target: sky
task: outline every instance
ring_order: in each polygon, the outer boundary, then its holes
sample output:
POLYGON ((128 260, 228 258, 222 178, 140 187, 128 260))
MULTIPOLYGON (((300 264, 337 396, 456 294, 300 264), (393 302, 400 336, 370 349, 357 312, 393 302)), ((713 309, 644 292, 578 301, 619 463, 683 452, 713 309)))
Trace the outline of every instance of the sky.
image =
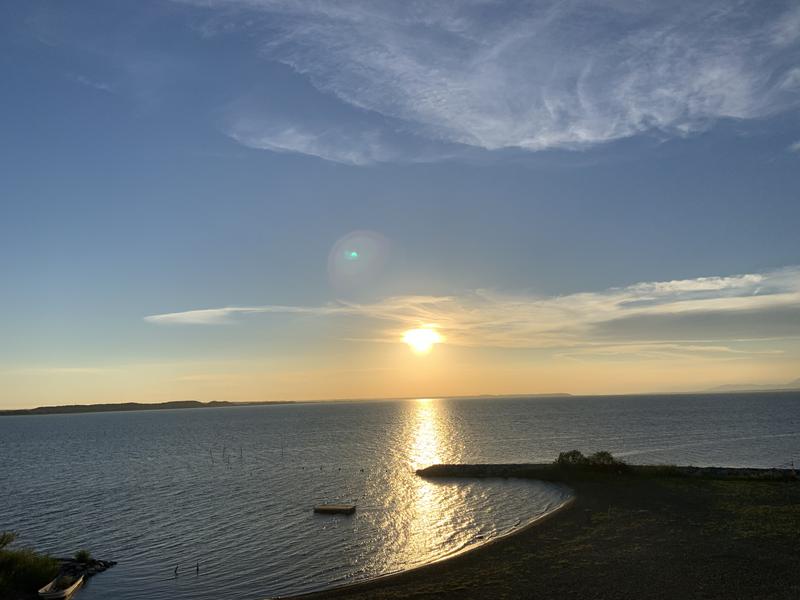
POLYGON ((0 9, 0 408, 79 403, 186 400, 246 401, 532 393, 603 394, 700 390, 728 384, 780 384, 800 377, 800 10, 797 1, 656 2, 612 0, 557 2, 316 2, 301 0, 142 0, 137 2, 13 0, 0 9), (441 338, 428 353, 415 353, 403 340, 405 332, 422 327, 441 338))

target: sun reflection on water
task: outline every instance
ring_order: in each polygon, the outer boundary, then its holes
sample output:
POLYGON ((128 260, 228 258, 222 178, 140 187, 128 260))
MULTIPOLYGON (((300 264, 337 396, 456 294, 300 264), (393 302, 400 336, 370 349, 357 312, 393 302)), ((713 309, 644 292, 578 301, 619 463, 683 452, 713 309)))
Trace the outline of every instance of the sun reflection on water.
POLYGON ((411 443, 411 466, 414 470, 442 462, 440 454, 440 434, 441 422, 438 412, 437 401, 430 399, 418 399, 416 403, 416 409, 414 413, 413 439, 411 443))
MULTIPOLYGON (((402 553, 409 557, 426 555, 440 543, 441 528, 448 522, 448 514, 442 496, 443 486, 426 479, 415 477, 413 493, 409 507, 408 537, 402 553)), ((414 470, 442 462, 442 447, 445 427, 439 411, 438 401, 433 399, 420 399, 415 402, 411 415, 408 431, 409 463, 414 470)))

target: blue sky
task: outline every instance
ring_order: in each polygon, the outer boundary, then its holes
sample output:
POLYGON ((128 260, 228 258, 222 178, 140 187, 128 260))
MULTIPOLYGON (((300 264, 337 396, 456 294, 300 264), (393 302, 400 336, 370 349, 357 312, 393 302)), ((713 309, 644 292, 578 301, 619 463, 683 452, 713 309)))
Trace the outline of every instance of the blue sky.
POLYGON ((796 306, 800 292, 800 9, 795 2, 325 3, 242 0, 171 1, 126 3, 9 2, 0 7, 2 172, 0 180, 0 332, 0 403, 10 406, 87 400, 256 399, 544 391, 603 392, 689 389, 737 381, 777 382, 800 376, 796 306), (446 342, 423 363, 394 353, 404 327, 438 326, 446 342), (332 277, 329 253, 342 238, 366 246, 364 271, 344 282, 332 277), (650 304, 642 314, 623 311, 650 304), (427 373, 417 381, 408 369, 427 373))

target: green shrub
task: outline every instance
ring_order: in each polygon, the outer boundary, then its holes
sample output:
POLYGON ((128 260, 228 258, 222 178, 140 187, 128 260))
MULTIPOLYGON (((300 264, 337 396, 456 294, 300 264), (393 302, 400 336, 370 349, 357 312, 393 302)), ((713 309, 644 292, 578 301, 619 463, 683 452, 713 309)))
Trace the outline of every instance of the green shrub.
POLYGON ((28 548, 14 549, 7 548, 17 536, 11 532, 1 532, 0 537, 0 598, 31 595, 51 580, 57 575, 59 568, 58 562, 49 556, 39 554, 28 548))
POLYGON ((597 452, 587 457, 577 450, 571 450, 566 452, 561 452, 554 463, 560 466, 570 468, 582 468, 587 469, 596 468, 600 469, 616 467, 617 468, 626 465, 623 461, 614 458, 610 452, 604 451, 597 452))
POLYGON ((85 549, 81 549, 75 553, 74 557, 77 562, 82 563, 89 563, 92 559, 91 553, 85 549))
POLYGON ((558 457, 555 461, 556 465, 571 467, 587 465, 587 459, 579 450, 572 450, 570 451, 559 453, 558 457))
POLYGON ((589 464, 596 466, 616 466, 624 463, 614 458, 610 452, 604 451, 599 451, 589 456, 588 459, 589 464))

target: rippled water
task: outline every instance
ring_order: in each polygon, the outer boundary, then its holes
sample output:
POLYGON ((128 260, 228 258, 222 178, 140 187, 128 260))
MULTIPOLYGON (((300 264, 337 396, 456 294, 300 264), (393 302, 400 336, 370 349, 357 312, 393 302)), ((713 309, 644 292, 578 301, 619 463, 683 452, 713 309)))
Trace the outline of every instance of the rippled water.
POLYGON ((118 566, 92 579, 80 596, 85 600, 104 598, 259 598, 316 589, 408 568, 444 556, 512 529, 560 504, 569 495, 566 489, 538 482, 507 480, 429 482, 412 475, 415 468, 438 462, 549 462, 561 450, 576 448, 589 452, 604 448, 635 462, 772 466, 800 460, 800 394, 741 394, 731 395, 517 399, 435 400, 289 405, 211 409, 0 418, 0 529, 17 529, 23 542, 61 556, 87 546, 100 558, 120 560, 118 566), (324 501, 357 502, 359 511, 351 517, 313 515, 311 506, 324 501))

